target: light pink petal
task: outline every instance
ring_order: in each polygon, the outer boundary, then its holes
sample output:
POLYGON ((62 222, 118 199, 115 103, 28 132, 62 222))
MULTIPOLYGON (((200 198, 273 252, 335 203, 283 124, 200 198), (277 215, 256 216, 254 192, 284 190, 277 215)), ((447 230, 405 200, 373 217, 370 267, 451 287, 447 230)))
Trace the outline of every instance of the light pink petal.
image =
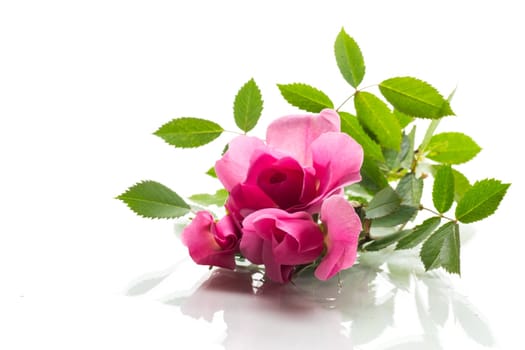
POLYGON ((234 186, 244 181, 248 172, 251 162, 252 155, 258 150, 266 148, 266 146, 262 140, 254 137, 242 136, 238 136, 229 143, 228 151, 224 154, 222 158, 216 162, 215 169, 217 176, 229 193, 234 186))
POLYGON ((341 270, 345 268, 344 263, 349 264, 349 267, 354 264, 352 260, 352 262, 348 261, 350 257, 347 258, 347 255, 345 255, 345 247, 342 245, 336 245, 327 253, 321 262, 317 267, 314 274, 319 280, 327 280, 334 276, 341 270))
POLYGON ((332 131, 336 132, 340 131, 340 116, 333 110, 329 109, 325 109, 318 115, 291 115, 280 118, 274 121, 268 126, 266 138, 267 144, 271 147, 283 151, 298 160, 304 167, 312 164, 312 158, 310 152, 310 146, 314 140, 324 133, 332 131))
POLYGON ((339 271, 350 267, 354 264, 357 254, 357 250, 359 235, 362 228, 361 222, 354 209, 344 197, 340 196, 332 196, 325 200, 321 208, 321 219, 326 228, 327 234, 326 240, 327 244, 327 252, 320 264, 317 268, 315 272, 316 277, 322 280, 328 279, 334 276, 339 271))
POLYGON ((363 160, 363 149, 356 141, 346 134, 333 132, 329 132, 320 136, 311 145, 313 161, 313 165, 316 170, 316 176, 319 180, 319 196, 325 197, 344 186, 361 181, 360 171, 363 160))

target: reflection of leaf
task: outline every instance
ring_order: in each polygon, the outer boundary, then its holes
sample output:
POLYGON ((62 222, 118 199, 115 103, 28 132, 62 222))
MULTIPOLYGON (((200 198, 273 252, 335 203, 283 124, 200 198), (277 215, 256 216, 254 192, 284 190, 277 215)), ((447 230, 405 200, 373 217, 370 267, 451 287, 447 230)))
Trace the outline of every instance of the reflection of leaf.
POLYGON ((172 266, 164 270, 148 273, 140 277, 134 282, 131 285, 127 290, 126 293, 127 296, 136 296, 145 294, 152 290, 156 287, 168 277, 172 274, 181 262, 185 260, 184 258, 172 266))
POLYGON ((439 275, 437 276, 432 276, 426 277, 422 279, 424 283, 428 286, 428 293, 429 313, 431 318, 438 324, 442 326, 444 325, 449 316, 450 302, 449 296, 450 292, 447 287, 442 282, 439 275))
POLYGON ((415 295, 416 307, 419 318, 420 323, 425 332, 426 335, 438 341, 437 333, 438 335, 438 329, 436 325, 431 318, 426 306, 423 300, 420 289, 416 282, 415 295))
POLYGON ((419 340, 423 336, 419 336, 414 340, 410 340, 406 341, 390 346, 386 348, 382 348, 381 350, 419 350, 423 349, 427 350, 438 349, 442 349, 438 342, 430 342, 423 339, 419 340))
POLYGON ((479 312, 465 297, 455 294, 452 299, 452 306, 455 317, 467 335, 472 339, 478 343, 485 346, 494 346, 495 341, 490 328, 479 312))
POLYGON ((352 324, 350 337, 354 342, 356 344, 366 344, 379 337, 389 326, 393 326, 394 322, 394 318, 395 298, 396 294, 391 292, 384 301, 366 309, 366 315, 363 314, 361 317, 355 318, 352 324))

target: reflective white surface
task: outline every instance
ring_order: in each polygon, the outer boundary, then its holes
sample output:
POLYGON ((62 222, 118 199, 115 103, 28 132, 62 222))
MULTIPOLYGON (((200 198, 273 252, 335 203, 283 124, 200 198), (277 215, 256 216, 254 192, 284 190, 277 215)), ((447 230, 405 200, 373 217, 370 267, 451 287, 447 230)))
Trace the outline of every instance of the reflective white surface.
MULTIPOLYGON (((295 349, 523 349, 524 288, 523 283, 523 160, 523 89, 525 56, 522 43, 525 24, 519 2, 400 1, 267 1, 263 2, 233 1, 32 1, 0 1, 0 349, 295 349), (371 85, 393 76, 413 75, 431 82, 445 95, 458 86, 452 105, 458 117, 444 119, 437 131, 465 131, 484 148, 472 162, 459 168, 473 180, 491 176, 513 183, 496 216, 462 230, 462 278, 437 271, 423 275, 412 253, 361 257, 360 264, 343 274, 340 292, 335 280, 325 285, 306 278, 284 287, 263 283, 252 272, 236 273, 194 265, 173 232, 173 221, 147 220, 135 216, 114 197, 141 179, 157 180, 185 195, 215 190, 218 184, 204 175, 233 133, 226 133, 210 146, 192 150, 175 150, 150 133, 173 117, 190 116, 213 119, 229 130, 235 130, 231 110, 234 95, 243 83, 253 76, 261 88, 265 103, 260 125, 252 133, 264 136, 264 126, 277 116, 297 112, 281 98, 275 83, 305 82, 323 90, 339 105, 352 91, 336 69, 332 42, 342 26, 360 43, 368 70, 362 85, 371 85)), ((421 138, 426 126, 424 121, 416 132, 421 138)))

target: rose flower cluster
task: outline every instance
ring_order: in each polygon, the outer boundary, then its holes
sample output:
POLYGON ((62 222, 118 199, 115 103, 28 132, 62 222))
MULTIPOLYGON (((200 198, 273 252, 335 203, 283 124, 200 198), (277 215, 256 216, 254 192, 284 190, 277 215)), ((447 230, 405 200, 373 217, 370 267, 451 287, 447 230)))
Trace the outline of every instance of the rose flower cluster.
POLYGON ((340 118, 335 110, 326 109, 317 115, 292 115, 276 119, 268 127, 265 141, 255 137, 239 136, 231 141, 227 151, 215 165, 216 174, 229 194, 226 204, 227 215, 216 221, 209 212, 199 211, 183 232, 182 239, 194 261, 198 264, 234 269, 236 255, 241 255, 253 263, 265 265, 265 274, 270 280, 281 283, 289 282, 297 266, 315 264, 315 276, 321 280, 327 280, 342 270, 352 266, 356 258, 361 222, 353 207, 344 196, 344 186, 361 181, 360 170, 363 159, 363 148, 347 134, 340 132, 340 118))

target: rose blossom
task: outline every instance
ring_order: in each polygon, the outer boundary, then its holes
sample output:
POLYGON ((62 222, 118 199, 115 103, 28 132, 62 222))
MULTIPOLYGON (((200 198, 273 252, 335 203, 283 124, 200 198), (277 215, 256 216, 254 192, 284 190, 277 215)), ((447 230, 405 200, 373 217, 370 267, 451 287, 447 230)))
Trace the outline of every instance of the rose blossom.
POLYGON ((306 211, 310 213, 318 213, 323 199, 341 191, 344 186, 360 181, 360 169, 363 158, 363 151, 360 145, 348 135, 340 132, 340 117, 334 110, 325 109, 318 115, 293 115, 280 118, 271 123, 267 130, 266 143, 254 137, 240 136, 230 142, 228 150, 216 164, 215 169, 218 177, 230 194, 225 206, 239 224, 244 217, 257 210, 267 208, 279 208, 289 212, 306 211))
POLYGON ((235 253, 238 252, 238 243, 239 237, 237 233, 238 229, 229 215, 216 222, 211 214, 205 211, 199 211, 191 222, 184 230, 182 234, 182 242, 188 247, 190 255, 197 264, 203 265, 218 266, 231 269, 235 269, 235 253))
POLYGON ((243 222, 243 235, 240 245, 241 253, 254 264, 265 264, 267 277, 276 282, 283 283, 289 281, 295 265, 307 264, 313 262, 321 253, 323 249, 323 235, 319 227, 312 219, 311 215, 305 212, 289 213, 280 209, 269 208, 256 211, 246 217, 243 222))
POLYGON ((354 209, 348 201, 343 196, 334 195, 323 202, 321 210, 321 219, 324 225, 326 234, 325 239, 326 253, 321 262, 315 271, 315 276, 321 280, 326 280, 332 277, 341 270, 351 267, 356 260, 359 235, 362 228, 361 222, 354 209))

